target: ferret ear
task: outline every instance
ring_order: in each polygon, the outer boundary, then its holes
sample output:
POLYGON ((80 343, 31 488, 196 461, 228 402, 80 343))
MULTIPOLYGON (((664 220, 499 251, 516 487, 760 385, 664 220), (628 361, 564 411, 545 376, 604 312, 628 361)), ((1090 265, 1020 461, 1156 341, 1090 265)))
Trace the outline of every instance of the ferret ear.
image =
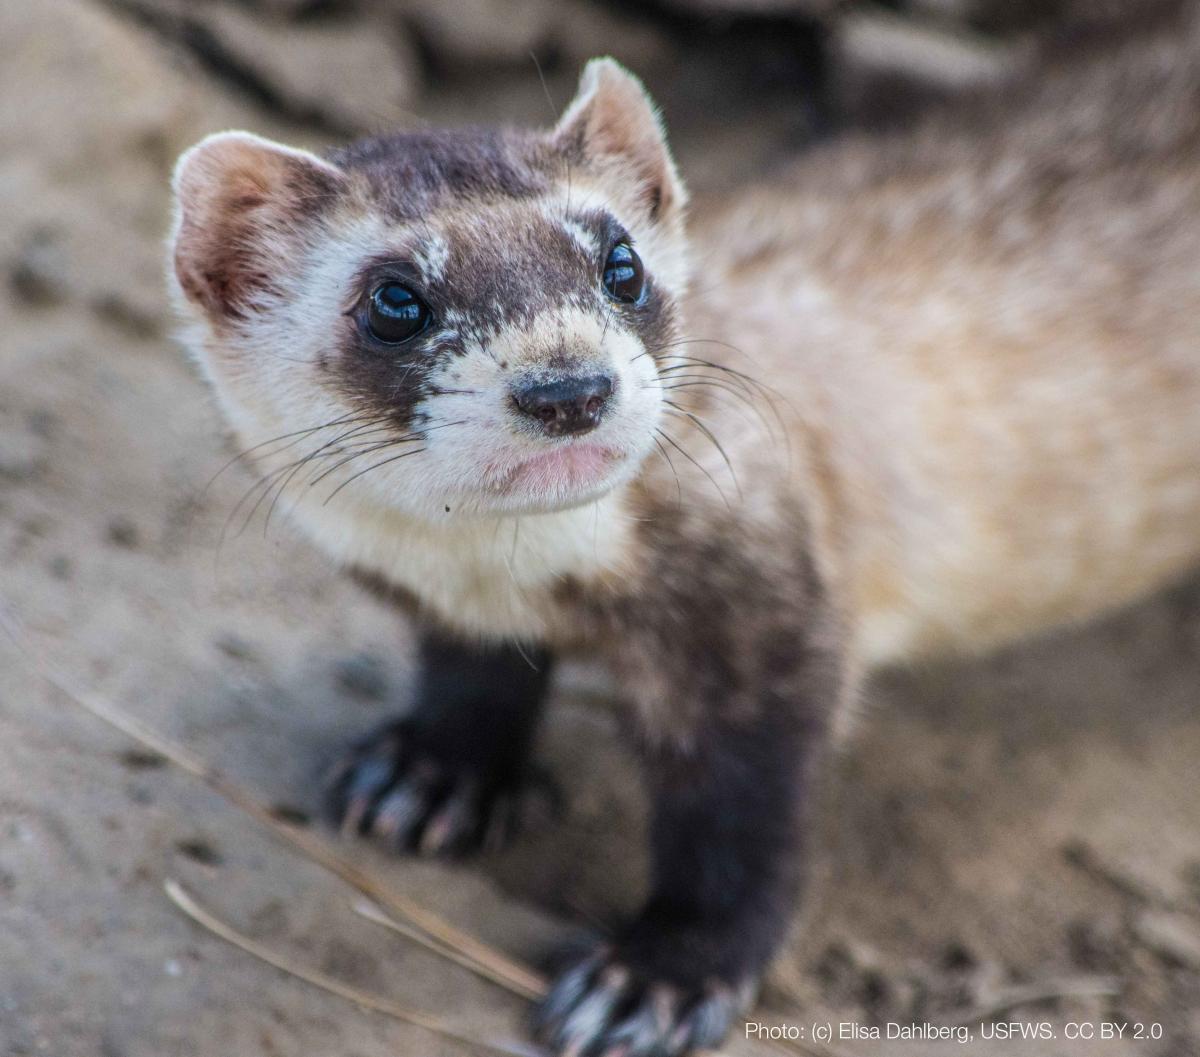
POLYGON ((583 164, 610 161, 620 162, 636 182, 639 200, 646 208, 652 221, 664 220, 681 212, 686 202, 686 192, 667 145, 665 131, 658 110, 639 79, 612 58, 590 59, 583 72, 576 95, 554 130, 554 143, 569 156, 579 156, 583 164))
POLYGON ((329 208, 346 179, 341 170, 310 153, 289 148, 246 132, 214 133, 182 154, 172 179, 176 200, 176 220, 172 245, 173 268, 184 296, 215 320, 241 318, 273 293, 278 293, 277 277, 311 236, 314 221, 329 208))

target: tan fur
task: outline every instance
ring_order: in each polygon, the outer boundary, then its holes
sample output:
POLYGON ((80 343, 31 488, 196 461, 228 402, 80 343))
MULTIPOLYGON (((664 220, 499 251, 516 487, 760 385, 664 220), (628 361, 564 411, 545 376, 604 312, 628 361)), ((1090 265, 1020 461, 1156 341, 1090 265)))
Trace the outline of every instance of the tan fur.
POLYGON ((910 142, 851 141, 818 153, 774 186, 757 191, 697 235, 701 247, 736 247, 709 257, 709 292, 690 330, 728 338, 747 353, 729 360, 775 386, 794 410, 797 433, 826 468, 815 495, 829 525, 826 558, 844 581, 863 659, 875 663, 946 649, 985 649, 1047 626, 1090 618, 1177 577, 1200 558, 1200 51, 1180 44, 1173 32, 1050 76, 1015 105, 988 107, 956 127, 929 126, 910 142))

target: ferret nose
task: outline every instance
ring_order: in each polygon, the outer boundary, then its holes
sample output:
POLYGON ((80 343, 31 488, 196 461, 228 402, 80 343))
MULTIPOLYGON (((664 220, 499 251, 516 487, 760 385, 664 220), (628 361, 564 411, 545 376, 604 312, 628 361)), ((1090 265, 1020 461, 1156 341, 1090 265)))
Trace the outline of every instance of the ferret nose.
POLYGON ((529 385, 515 389, 513 393, 513 401, 521 413, 538 422, 546 433, 553 436, 585 433, 597 427, 613 390, 612 380, 607 375, 599 375, 575 376, 544 383, 529 385))

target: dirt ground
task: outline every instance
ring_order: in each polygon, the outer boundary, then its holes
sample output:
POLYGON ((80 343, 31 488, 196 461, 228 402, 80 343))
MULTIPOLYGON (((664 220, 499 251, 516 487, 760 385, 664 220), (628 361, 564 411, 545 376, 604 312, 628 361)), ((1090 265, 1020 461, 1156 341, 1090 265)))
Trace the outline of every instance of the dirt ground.
MULTIPOLYGON (((172 339, 161 276, 168 171, 174 155, 205 132, 233 125, 317 145, 336 122, 254 100, 162 43, 153 28, 94 0, 0 2, 0 605, 32 649, 84 687, 186 745, 271 803, 314 817, 318 776, 340 747, 403 702, 410 679, 409 634, 399 618, 341 578, 278 519, 220 532, 253 480, 238 466, 214 476, 230 456, 207 395, 172 339)), ((1200 583, 1190 583, 1095 627, 1067 632, 985 660, 878 679, 868 720, 840 760, 816 885, 805 922, 773 973, 755 1019, 774 1026, 970 1020, 978 1034, 970 1044, 851 1040, 811 1052, 898 1057, 957 1052, 986 1057, 1196 1057, 1200 1045, 1200 583), (1068 1022, 1161 1024, 1161 1038, 1075 1043, 1062 1037, 1068 1022), (1054 1027, 1053 1042, 984 1041, 979 1012, 1054 1027)), ((205 787, 80 711, 0 639, 0 1056, 460 1055, 467 1049, 293 980, 196 927, 164 898, 163 880, 178 877, 217 915, 275 950, 363 989, 440 1015, 483 1038, 521 1040, 522 1002, 352 913, 349 890, 205 787)), ((508 851, 463 868, 395 861, 355 843, 342 851, 381 879, 511 954, 534 962, 581 923, 602 923, 636 904, 643 876, 641 804, 613 713, 597 705, 584 673, 565 678, 538 752, 567 790, 567 806, 508 851)), ((677 140, 685 171, 710 188, 769 154, 796 115, 765 110, 761 127, 733 129, 700 109, 680 114, 677 140)), ((529 69, 501 92, 415 93, 403 105, 439 118, 467 116, 483 97, 518 120, 547 120, 543 89, 529 69)), ((729 1055, 778 1052, 735 1037, 729 1055)), ((570 90, 552 77, 549 90, 560 105, 570 90)))

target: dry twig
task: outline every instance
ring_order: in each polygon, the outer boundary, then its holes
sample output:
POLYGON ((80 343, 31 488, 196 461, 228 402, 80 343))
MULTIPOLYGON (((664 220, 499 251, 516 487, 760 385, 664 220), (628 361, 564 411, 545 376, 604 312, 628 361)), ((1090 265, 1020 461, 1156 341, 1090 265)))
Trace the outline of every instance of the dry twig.
POLYGON ((1012 988, 1001 994, 995 1001, 976 1008, 955 1019, 953 1023, 960 1025, 977 1024, 997 1017, 1019 1007, 1047 1001, 1077 998, 1105 997, 1118 994, 1120 990, 1118 982, 1114 979, 1102 977, 1082 977, 1012 988))
POLYGON ((163 885, 169 899, 189 918, 218 937, 285 973, 347 1000, 362 1008, 374 1011, 465 1045, 478 1052, 514 1057, 533 1057, 536 1051, 516 1043, 491 1042, 473 1037, 434 1015, 406 1007, 387 999, 361 991, 321 972, 301 966, 237 931, 200 906, 178 881, 169 878, 163 885))

